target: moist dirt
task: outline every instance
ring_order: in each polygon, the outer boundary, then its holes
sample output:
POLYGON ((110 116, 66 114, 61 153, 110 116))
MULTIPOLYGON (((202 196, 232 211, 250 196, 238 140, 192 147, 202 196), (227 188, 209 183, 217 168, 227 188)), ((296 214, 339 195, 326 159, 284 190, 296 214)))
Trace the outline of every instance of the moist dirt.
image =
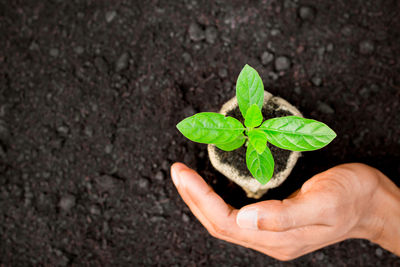
POLYGON ((170 179, 169 168, 173 162, 182 161, 194 169, 231 205, 239 207, 251 202, 240 189, 213 169, 207 157, 207 146, 190 142, 179 133, 175 126, 181 119, 199 112, 217 112, 222 104, 234 96, 236 79, 244 64, 254 67, 263 79, 266 90, 285 99, 302 111, 304 117, 322 121, 336 131, 338 137, 325 149, 303 153, 288 179, 278 188, 270 190, 264 199, 281 199, 298 189, 310 177, 340 163, 363 162, 378 168, 399 185, 400 165, 400 2, 387 0, 339 1, 191 1, 109 1, 81 0, 71 1, 50 0, 46 1, 0 1, 0 264, 6 266, 399 266, 398 257, 365 240, 350 240, 329 246, 289 262, 282 262, 252 250, 215 239, 202 227, 183 202, 170 179))

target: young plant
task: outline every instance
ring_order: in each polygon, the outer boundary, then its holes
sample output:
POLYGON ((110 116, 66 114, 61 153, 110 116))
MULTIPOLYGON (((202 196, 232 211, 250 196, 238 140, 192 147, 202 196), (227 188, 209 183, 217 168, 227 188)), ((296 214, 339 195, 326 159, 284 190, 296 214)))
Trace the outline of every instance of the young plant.
POLYGON ((288 116, 269 119, 263 122, 262 110, 264 94, 264 88, 263 83, 257 71, 248 65, 245 65, 238 77, 236 85, 236 94, 239 108, 244 118, 244 125, 237 119, 217 113, 205 112, 199 113, 185 119, 176 125, 178 129, 185 137, 195 142, 213 144, 220 149, 226 151, 231 151, 241 147, 244 143, 247 147, 246 154, 246 163, 251 175, 262 184, 266 184, 273 176, 274 168, 274 159, 270 150, 267 145, 268 142, 280 148, 293 151, 310 151, 319 149, 330 143, 336 136, 335 132, 322 122, 295 116, 288 116))

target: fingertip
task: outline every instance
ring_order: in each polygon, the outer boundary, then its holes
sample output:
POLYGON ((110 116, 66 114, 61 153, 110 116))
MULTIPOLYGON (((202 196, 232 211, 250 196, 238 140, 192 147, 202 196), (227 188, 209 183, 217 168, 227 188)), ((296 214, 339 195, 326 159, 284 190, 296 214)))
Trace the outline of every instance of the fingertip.
POLYGON ((171 177, 176 187, 178 188, 180 184, 180 174, 184 169, 188 169, 188 168, 185 164, 177 162, 171 166, 171 177))
POLYGON ((188 167, 184 164, 180 162, 177 162, 173 163, 171 167, 171 171, 174 170, 177 172, 179 172, 184 169, 188 169, 188 167))
POLYGON ((196 183, 203 182, 203 180, 199 174, 195 171, 189 168, 183 168, 185 169, 180 169, 179 172, 180 177, 184 177, 181 179, 184 179, 185 185, 190 184, 196 183))
POLYGON ((171 167, 171 176, 174 183, 177 187, 180 186, 187 187, 185 186, 189 183, 193 183, 198 182, 199 178, 202 180, 198 173, 184 164, 179 162, 175 162, 171 167))

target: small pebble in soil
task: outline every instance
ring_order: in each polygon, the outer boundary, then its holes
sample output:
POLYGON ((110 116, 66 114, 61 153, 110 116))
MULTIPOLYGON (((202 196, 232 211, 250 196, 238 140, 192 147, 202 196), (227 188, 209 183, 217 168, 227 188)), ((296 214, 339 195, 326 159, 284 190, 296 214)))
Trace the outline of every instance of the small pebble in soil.
POLYGON ((309 6, 301 6, 299 9, 298 13, 300 18, 305 21, 310 21, 314 20, 315 16, 315 12, 316 13, 314 8, 309 6))
POLYGON ((281 33, 279 29, 272 29, 270 32, 271 36, 276 36, 280 34, 281 33))
POLYGON ((98 105, 95 103, 91 103, 90 105, 93 112, 97 112, 98 110, 98 105))
POLYGON ((107 73, 108 71, 108 65, 104 58, 102 57, 96 57, 94 61, 94 63, 98 71, 102 73, 107 73))
POLYGON ((325 257, 324 253, 322 252, 317 252, 316 255, 316 259, 320 261, 322 261, 325 257))
POLYGON ((69 261, 68 257, 60 250, 55 248, 53 250, 54 254, 58 257, 57 261, 57 265, 60 266, 67 266, 69 262, 69 261))
POLYGON ((210 26, 206 28, 205 35, 206 41, 211 44, 214 44, 218 36, 218 32, 216 28, 214 26, 210 26))
POLYGON ((198 155, 200 159, 201 158, 202 159, 203 157, 204 159, 206 154, 205 151, 200 151, 198 155))
POLYGON ((290 68, 291 62, 289 58, 285 56, 280 56, 275 59, 275 69, 278 71, 282 71, 286 70, 290 68))
POLYGON ((57 132, 61 134, 68 134, 69 130, 70 129, 66 126, 60 126, 57 128, 57 132))
POLYGON ((381 248, 377 248, 375 251, 375 254, 379 257, 381 257, 383 254, 383 250, 381 248))
POLYGON ((321 86, 322 84, 322 79, 318 76, 313 76, 311 80, 312 83, 316 86, 321 86))
POLYGON ((267 65, 273 61, 274 57, 275 56, 271 53, 267 51, 265 51, 261 56, 261 62, 263 65, 267 65))
POLYGON ((84 130, 85 135, 89 137, 92 137, 93 135, 93 131, 92 127, 88 126, 86 126, 84 130))
POLYGON ((317 107, 320 112, 327 114, 334 114, 335 112, 333 108, 324 102, 318 102, 318 103, 317 107))
POLYGON ((74 52, 79 55, 83 53, 84 52, 84 48, 81 46, 77 46, 74 48, 74 52))
POLYGON ((268 77, 272 80, 274 81, 278 79, 279 77, 280 76, 276 73, 271 71, 271 72, 268 73, 268 77))
POLYGON ((228 76, 228 72, 227 69, 223 68, 221 68, 218 70, 218 74, 220 78, 226 78, 228 76))
POLYGON ((376 84, 371 84, 370 87, 371 92, 376 93, 378 93, 380 90, 379 86, 376 84))
POLYGON ((191 62, 191 55, 189 53, 185 52, 182 54, 182 55, 184 62, 187 64, 191 62))
POLYGON ((359 93, 363 98, 367 98, 370 97, 371 93, 371 90, 369 88, 365 87, 363 87, 359 92, 359 93))
POLYGON ((161 223, 165 222, 167 220, 162 216, 154 216, 152 217, 148 220, 152 223, 158 224, 161 223))
POLYGON ((89 212, 94 215, 100 215, 101 213, 101 211, 98 205, 91 205, 89 209, 89 212))
POLYGON ((167 160, 163 160, 163 163, 162 161, 161 166, 162 170, 167 171, 169 170, 170 166, 169 162, 167 160))
POLYGON ((158 171, 155 175, 155 179, 160 182, 162 182, 164 180, 165 176, 163 172, 162 171, 158 171))
POLYGON ((322 46, 317 49, 317 53, 321 61, 323 59, 325 52, 325 48, 326 47, 322 46))
POLYGON ((183 213, 182 216, 182 220, 184 223, 188 223, 190 220, 189 216, 185 213, 183 213))
POLYGON ((141 178, 138 183, 139 188, 143 190, 147 190, 149 187, 149 181, 146 179, 145 178, 141 178))
POLYGON ((108 144, 106 145, 104 150, 106 154, 110 154, 111 153, 113 149, 113 145, 112 144, 108 144))
POLYGON ((145 84, 141 86, 141 90, 144 95, 148 93, 150 89, 150 86, 146 84, 145 84))
POLYGON ((331 43, 329 43, 326 47, 326 51, 328 52, 332 52, 334 48, 334 45, 331 43))
POLYGON ((125 52, 120 55, 115 64, 115 71, 118 72, 119 72, 127 68, 128 67, 129 59, 129 53, 127 52, 125 52))
POLYGON ((117 14, 117 12, 113 10, 114 11, 110 11, 106 12, 105 17, 107 23, 109 23, 113 21, 117 14))
POLYGON ((95 179, 96 183, 96 184, 101 191, 111 191, 116 185, 115 181, 116 179, 108 175, 101 175, 95 179))
POLYGON ((341 30, 342 35, 347 36, 345 37, 350 37, 352 35, 353 31, 352 27, 349 25, 345 25, 341 30))
POLYGON ((356 147, 358 147, 363 143, 364 137, 365 135, 369 133, 369 130, 368 129, 364 129, 366 130, 362 130, 355 138, 354 137, 352 141, 356 147))
POLYGON ((30 188, 29 187, 25 187, 24 190, 24 204, 25 206, 29 206, 31 204, 33 197, 34 196, 32 192, 30 192, 30 188))
POLYGON ((34 41, 32 41, 29 47, 29 50, 34 51, 35 50, 39 50, 39 45, 34 41))
POLYGON ((369 40, 364 40, 359 43, 359 50, 360 54, 364 55, 368 55, 373 53, 375 48, 373 41, 369 40))
POLYGON ((234 88, 232 88, 232 84, 229 80, 225 80, 223 84, 223 87, 225 91, 229 96, 234 88))
POLYGON ((76 200, 74 195, 68 194, 63 196, 62 196, 60 200, 58 205, 60 208, 62 210, 66 212, 70 211, 75 205, 76 200))
POLYGON ((360 89, 360 91, 358 92, 363 98, 367 98, 379 92, 379 86, 378 86, 375 84, 371 84, 370 86, 366 86, 360 89))
POLYGON ((294 87, 294 92, 297 94, 301 94, 301 88, 297 86, 298 87, 294 87))
POLYGON ((185 117, 188 117, 193 115, 197 112, 195 110, 192 106, 188 106, 186 107, 182 110, 185 117))
POLYGON ((205 38, 205 34, 203 30, 201 28, 197 23, 191 23, 188 31, 190 39, 196 42, 203 40, 205 38))
POLYGON ((49 54, 53 57, 58 57, 59 55, 59 50, 56 48, 51 48, 49 52, 49 54))
POLYGON ((10 132, 6 126, 2 123, 0 123, 0 140, 4 141, 9 139, 10 137, 10 132))

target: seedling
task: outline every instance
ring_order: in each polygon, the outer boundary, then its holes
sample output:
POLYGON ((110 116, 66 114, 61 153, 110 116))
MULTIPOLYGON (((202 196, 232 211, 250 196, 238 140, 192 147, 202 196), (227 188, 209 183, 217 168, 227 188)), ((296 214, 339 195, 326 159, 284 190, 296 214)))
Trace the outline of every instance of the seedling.
POLYGON ((293 151, 310 151, 319 149, 330 143, 336 136, 335 132, 324 123, 313 120, 295 116, 288 116, 269 119, 263 122, 262 110, 264 95, 264 88, 263 83, 257 71, 248 65, 245 65, 238 77, 236 85, 236 95, 239 107, 244 119, 244 125, 237 119, 217 113, 207 112, 198 113, 181 121, 177 126, 178 130, 186 137, 195 142, 209 144, 213 144, 220 149, 226 151, 231 151, 239 148, 244 145, 247 145, 246 156, 246 163, 249 170, 253 177, 262 184, 265 184, 272 178, 274 170, 274 159, 270 150, 267 145, 268 142, 280 148, 293 151))

